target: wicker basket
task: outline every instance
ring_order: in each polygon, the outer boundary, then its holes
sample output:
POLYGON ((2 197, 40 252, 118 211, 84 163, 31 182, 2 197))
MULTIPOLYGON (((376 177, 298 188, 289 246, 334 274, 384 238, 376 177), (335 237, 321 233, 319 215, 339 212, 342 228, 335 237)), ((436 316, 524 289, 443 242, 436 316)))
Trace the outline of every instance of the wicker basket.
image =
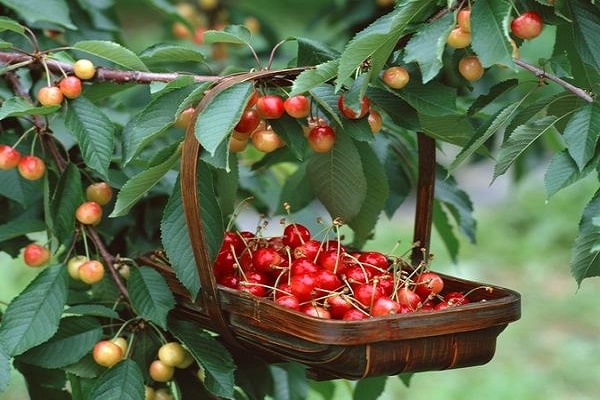
MULTIPOLYGON (((436 312, 419 312, 353 321, 326 320, 316 318, 284 308, 269 300, 217 285, 205 244, 198 199, 196 190, 189 190, 197 186, 197 165, 200 147, 192 129, 187 129, 181 163, 181 183, 184 209, 202 289, 198 301, 193 302, 164 257, 158 253, 142 258, 142 262, 155 268, 166 278, 177 299, 176 314, 220 335, 232 352, 251 352, 270 362, 283 361, 296 361, 306 365, 311 378, 321 380, 340 378, 359 379, 363 377, 464 367, 485 364, 493 357, 497 337, 508 324, 520 318, 520 295, 508 289, 492 286, 493 292, 476 291, 470 297, 471 303, 436 312)), ((419 175, 415 216, 414 239, 427 249, 431 232, 433 192, 435 173, 435 144, 433 139, 419 133, 419 175)), ((243 80, 276 79, 282 72, 259 72, 223 81, 212 89, 218 91, 243 80)), ((484 284, 442 275, 446 291, 468 291, 484 284)), ((288 70, 282 73, 286 78, 299 72, 288 70)), ((413 256, 423 257, 418 249, 413 256)), ((204 107, 206 96, 197 109, 204 107)))

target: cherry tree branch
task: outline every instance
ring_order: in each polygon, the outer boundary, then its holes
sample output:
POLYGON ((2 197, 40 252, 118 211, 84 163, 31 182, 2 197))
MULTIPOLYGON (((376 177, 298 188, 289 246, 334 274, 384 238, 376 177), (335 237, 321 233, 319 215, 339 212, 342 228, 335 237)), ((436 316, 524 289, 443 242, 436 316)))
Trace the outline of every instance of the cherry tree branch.
POLYGON ((513 60, 516 65, 525 70, 529 71, 533 73, 538 77, 542 79, 546 79, 558 84, 588 102, 593 102, 594 98, 586 91, 567 82, 562 79, 520 59, 514 58, 513 60))

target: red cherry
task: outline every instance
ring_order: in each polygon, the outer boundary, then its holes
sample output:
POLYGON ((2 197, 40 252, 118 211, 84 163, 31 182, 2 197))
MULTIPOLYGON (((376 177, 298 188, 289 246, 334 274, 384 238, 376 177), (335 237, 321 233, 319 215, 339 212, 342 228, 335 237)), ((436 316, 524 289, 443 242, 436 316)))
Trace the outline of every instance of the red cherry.
POLYGON ((247 106, 246 104, 246 109, 248 109, 252 107, 256 104, 259 97, 260 97, 259 93, 255 88, 254 90, 248 101, 247 106))
POLYGON ((354 286, 354 295, 355 299, 361 303, 365 308, 370 308, 378 298, 384 296, 384 292, 380 287, 373 284, 366 283, 354 286))
POLYGON ((238 286, 240 281, 239 278, 232 274, 228 274, 230 275, 225 275, 217 278, 217 283, 227 287, 237 289, 238 286))
POLYGON ((452 306, 463 305, 471 302, 470 301, 462 292, 448 292, 444 297, 444 301, 449 304, 448 305, 452 306))
POLYGON ((69 76, 62 79, 59 83, 59 88, 63 95, 69 99, 73 99, 79 97, 82 91, 82 84, 80 79, 74 76, 69 76))
POLYGON ((330 311, 332 318, 337 319, 342 319, 345 313, 354 308, 347 295, 340 294, 336 294, 326 298, 325 303, 328 310, 330 311))
POLYGON ((86 201, 78 206, 76 210, 75 215, 76 219, 81 223, 87 225, 96 225, 100 223, 102 218, 102 207, 97 203, 93 201, 86 201))
POLYGON ((303 244, 294 248, 293 253, 294 258, 302 258, 304 257, 310 260, 314 260, 319 252, 321 248, 321 243, 315 240, 308 240, 303 244))
POLYGON ((281 263, 282 259, 281 255, 274 249, 269 247, 264 248, 260 248, 255 251, 252 256, 252 263, 255 269, 262 271, 271 271, 275 265, 276 267, 281 263))
POLYGON ((384 293, 386 296, 390 296, 393 294, 395 287, 394 278, 392 274, 388 273, 382 275, 378 275, 373 278, 373 280, 377 280, 378 284, 382 289, 384 293))
POLYGON ((327 319, 331 319, 331 315, 329 311, 322 307, 317 305, 310 304, 306 304, 300 308, 300 311, 308 315, 319 318, 327 319))
POLYGON ((434 296, 440 293, 444 287, 444 283, 441 277, 437 274, 433 272, 425 272, 418 276, 416 282, 415 291, 423 300, 427 299, 430 295, 434 296))
POLYGON ((20 152, 12 147, 7 145, 0 145, 0 169, 5 170, 9 170, 14 168, 18 165, 21 158, 20 152))
POLYGON ((257 128, 260 123, 261 119, 256 110, 251 109, 244 111, 240 119, 234 128, 236 132, 244 133, 248 134, 252 132, 257 128))
POLYGON ((290 295, 292 294, 290 285, 286 282, 279 284, 274 291, 276 299, 280 297, 290 295))
POLYGON ((42 87, 38 90, 37 97, 38 100, 42 105, 47 106, 60 105, 64 98, 63 94, 59 88, 55 86, 50 86, 46 87, 42 87))
POLYGON ((284 103, 283 99, 279 96, 275 95, 264 95, 266 96, 259 97, 256 103, 256 108, 261 118, 268 119, 277 119, 281 117, 285 112, 284 103))
POLYGON ((350 321, 359 320, 363 319, 368 318, 368 315, 367 315, 363 312, 355 308, 352 308, 345 313, 342 318, 343 320, 350 321))
POLYGON ((374 275, 383 273, 387 270, 389 266, 389 262, 386 256, 382 253, 374 251, 369 251, 362 253, 358 256, 358 260, 363 266, 365 268, 371 269, 374 275))
POLYGON ((229 250, 221 250, 217 255, 215 259, 213 270, 216 276, 219 277, 233 274, 235 270, 235 263, 236 261, 233 253, 229 250))
POLYGON ((340 258, 337 250, 326 250, 328 251, 323 251, 318 255, 317 262, 323 269, 330 271, 336 274, 341 273, 344 265, 340 258))
POLYGON ((336 274, 330 271, 326 270, 319 270, 316 274, 318 281, 316 288, 321 289, 328 292, 332 292, 338 289, 343 285, 341 281, 336 274))
POLYGON ((527 40, 528 39, 532 39, 540 35, 543 27, 543 21, 541 16, 537 12, 533 11, 527 11, 519 16, 512 20, 511 25, 511 30, 513 34, 519 38, 527 40))
POLYGON ((300 304, 298 299, 293 295, 285 295, 280 297, 276 298, 275 302, 281 306, 295 310, 300 310, 300 304))
POLYGON ((310 111, 310 101, 306 96, 302 95, 298 95, 287 98, 284 102, 284 107, 287 114, 294 118, 303 118, 308 116, 310 111))
POLYGON ((370 104, 370 100, 366 96, 362 98, 360 102, 361 104, 361 108, 360 112, 356 112, 352 109, 346 106, 344 100, 344 95, 340 95, 338 99, 338 107, 340 111, 346 118, 353 119, 359 119, 365 116, 369 110, 370 104))
POLYGON ((309 230, 304 226, 300 224, 293 223, 288 225, 284 228, 282 239, 283 244, 293 249, 301 245, 307 241, 311 239, 311 234, 309 230))
POLYGON ((396 295, 398 303, 407 306, 410 310, 414 310, 418 308, 420 303, 421 303, 421 299, 418 294, 406 287, 402 287, 397 290, 396 295))
POLYGON ((320 125, 311 129, 309 133, 307 138, 309 146, 317 153, 324 153, 330 151, 333 147, 335 143, 336 137, 335 131, 331 127, 327 125, 320 125))
POLYGON ((40 244, 31 243, 25 247, 23 254, 23 258, 26 265, 32 267, 39 267, 47 264, 51 257, 50 250, 46 247, 39 245, 40 244))
POLYGON ((324 243, 323 248, 326 250, 334 250, 339 251, 340 254, 345 253, 346 249, 339 241, 335 240, 329 240, 324 243))
POLYGON ((360 284, 369 282, 373 276, 369 270, 361 268, 360 266, 356 266, 348 268, 344 271, 343 276, 350 284, 360 284))
POLYGON ((31 155, 27 155, 23 157, 22 156, 17 166, 19 174, 24 178, 28 180, 35 180, 39 179, 44 175, 46 168, 45 164, 43 160, 36 156, 31 155))
POLYGON ((386 296, 383 296, 376 299, 372 306, 370 312, 373 317, 382 316, 397 314, 400 311, 402 306, 397 302, 386 296))
POLYGON ((242 238, 238 233, 232 231, 228 231, 224 233, 222 245, 220 251, 228 250, 232 252, 232 248, 236 253, 240 253, 245 249, 245 244, 242 238))
POLYGON ((290 273, 293 275, 312 273, 315 273, 319 271, 319 266, 306 258, 298 258, 293 261, 290 267, 290 273))
POLYGON ((297 275, 292 275, 290 282, 290 287, 291 293, 297 297, 301 302, 303 302, 311 300, 314 294, 314 290, 318 283, 318 277, 314 274, 301 274, 297 275))
POLYGON ((267 289, 261 283, 254 280, 249 279, 239 283, 237 289, 251 294, 258 297, 265 297, 267 293, 267 289))

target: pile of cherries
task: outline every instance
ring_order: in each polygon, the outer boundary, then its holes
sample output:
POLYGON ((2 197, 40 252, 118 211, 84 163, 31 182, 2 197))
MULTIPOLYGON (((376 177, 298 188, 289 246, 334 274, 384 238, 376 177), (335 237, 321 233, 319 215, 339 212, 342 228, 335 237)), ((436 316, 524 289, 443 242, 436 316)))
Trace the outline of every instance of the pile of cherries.
POLYGON ((316 240, 305 226, 295 223, 285 225, 282 236, 265 237, 248 231, 227 231, 213 267, 217 283, 235 289, 271 299, 280 305, 316 317, 328 319, 353 320, 396 314, 440 310, 469 303, 468 293, 452 292, 441 294, 445 282, 439 275, 427 269, 426 263, 414 269, 401 258, 388 258, 385 254, 374 251, 350 251, 336 239, 316 240))

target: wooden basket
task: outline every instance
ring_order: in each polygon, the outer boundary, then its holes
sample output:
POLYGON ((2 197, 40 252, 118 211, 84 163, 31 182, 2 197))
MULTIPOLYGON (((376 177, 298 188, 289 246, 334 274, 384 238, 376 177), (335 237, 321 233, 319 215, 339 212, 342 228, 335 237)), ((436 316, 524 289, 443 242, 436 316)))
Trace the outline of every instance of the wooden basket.
MULTIPOLYGON (((493 292, 475 291, 470 297, 471 303, 434 312, 418 312, 352 321, 326 320, 312 317, 283 307, 268 299, 257 297, 216 284, 205 242, 197 190, 197 168, 200 146, 195 137, 192 123, 186 133, 180 167, 183 205, 202 288, 197 302, 192 301, 189 294, 177 279, 165 258, 158 253, 142 258, 142 262, 157 269, 167 280, 177 299, 176 314, 220 335, 232 352, 250 352, 270 362, 297 361, 307 366, 309 377, 319 380, 340 378, 359 379, 366 377, 473 366, 487 363, 494 355, 497 335, 511 322, 520 318, 520 295, 513 291, 491 285, 493 292)), ((435 140, 419 133, 419 172, 414 233, 414 242, 421 242, 421 247, 428 248, 432 224, 433 192, 435 176, 435 140)), ((444 291, 467 291, 485 284, 442 275, 445 285, 444 291)), ((222 81, 211 90, 221 90, 243 80, 251 79, 276 78, 278 73, 262 71, 233 80, 222 81)), ((421 250, 415 249, 414 259, 422 257, 421 250)), ((200 104, 196 113, 204 106, 207 95, 200 104)), ((286 77, 297 72, 287 70, 286 77)))

